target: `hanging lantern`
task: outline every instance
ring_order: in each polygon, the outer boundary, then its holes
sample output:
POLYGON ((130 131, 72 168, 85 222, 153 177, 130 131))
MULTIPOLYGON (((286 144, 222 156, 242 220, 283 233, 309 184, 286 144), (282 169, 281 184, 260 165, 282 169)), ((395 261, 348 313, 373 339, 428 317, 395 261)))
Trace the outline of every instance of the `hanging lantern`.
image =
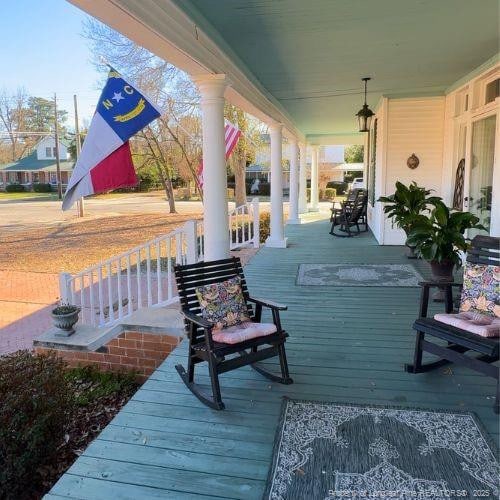
POLYGON ((362 108, 356 115, 358 117, 359 131, 362 132, 369 132, 372 118, 374 114, 369 108, 367 104, 367 82, 372 78, 366 77, 361 79, 364 81, 364 104, 362 108))

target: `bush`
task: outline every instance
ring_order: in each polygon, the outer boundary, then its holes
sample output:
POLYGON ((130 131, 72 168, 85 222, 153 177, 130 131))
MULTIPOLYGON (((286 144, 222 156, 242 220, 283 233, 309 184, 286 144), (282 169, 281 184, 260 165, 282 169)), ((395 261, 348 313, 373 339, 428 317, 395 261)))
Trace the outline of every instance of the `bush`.
POLYGON ((320 199, 327 201, 333 201, 336 195, 336 189, 332 188, 326 188, 325 190, 321 190, 320 193, 320 199))
POLYGON ((26 191, 25 186, 21 185, 23 184, 13 183, 15 184, 9 184, 5 187, 5 191, 9 193, 17 193, 24 192, 26 191))
POLYGON ((306 188, 306 194, 307 202, 309 203, 311 200, 311 188, 306 188))
POLYGON ((259 218, 259 237, 260 243, 265 243, 266 239, 269 237, 270 233, 270 213, 266 212, 262 213, 260 213, 259 218))
POLYGON ((336 189, 336 194, 338 195, 344 195, 348 187, 348 183, 347 182, 337 181, 330 181, 332 182, 328 182, 326 187, 328 188, 332 188, 336 189))
POLYGON ((37 470, 56 456, 58 449, 64 441, 65 431, 70 415, 73 403, 73 398, 65 374, 65 363, 53 355, 35 356, 28 351, 20 351, 0 358, 0 464, 0 491, 8 494, 7 498, 23 498, 27 496, 27 485, 33 487, 37 482, 37 470))
POLYGON ((52 188, 50 183, 34 183, 32 187, 33 187, 33 191, 39 193, 48 193, 52 191, 52 188))

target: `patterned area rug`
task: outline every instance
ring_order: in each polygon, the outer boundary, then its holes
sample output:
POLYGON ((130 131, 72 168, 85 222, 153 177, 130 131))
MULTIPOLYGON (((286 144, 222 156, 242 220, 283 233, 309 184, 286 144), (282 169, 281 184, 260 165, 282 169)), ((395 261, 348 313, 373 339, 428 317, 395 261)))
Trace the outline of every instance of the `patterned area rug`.
POLYGON ((382 264, 378 265, 358 264, 300 264, 297 279, 297 285, 316 286, 355 286, 378 287, 382 286, 389 287, 417 287, 419 281, 423 281, 423 277, 419 274, 413 266, 408 264, 382 264))
POLYGON ((336 498, 424 498, 429 499, 491 497, 498 497, 500 469, 495 449, 473 414, 336 404, 285 399, 274 445, 273 460, 264 497, 275 500, 332 500, 336 498))

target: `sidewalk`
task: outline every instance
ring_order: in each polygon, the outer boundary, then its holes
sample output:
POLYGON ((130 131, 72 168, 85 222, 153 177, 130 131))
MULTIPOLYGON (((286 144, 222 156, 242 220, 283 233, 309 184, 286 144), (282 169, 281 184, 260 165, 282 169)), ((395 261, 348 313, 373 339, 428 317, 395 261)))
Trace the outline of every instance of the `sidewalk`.
POLYGON ((21 349, 31 349, 33 338, 49 328, 51 323, 50 311, 59 296, 58 275, 54 274, 17 271, 0 270, 0 355, 8 352, 12 352, 21 349))

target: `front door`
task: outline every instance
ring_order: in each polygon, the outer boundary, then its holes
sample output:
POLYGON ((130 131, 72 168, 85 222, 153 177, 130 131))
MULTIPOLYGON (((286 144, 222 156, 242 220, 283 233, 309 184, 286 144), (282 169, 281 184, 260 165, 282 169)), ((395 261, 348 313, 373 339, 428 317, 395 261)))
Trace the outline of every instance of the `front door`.
POLYGON ((495 151, 496 115, 492 115, 472 123, 472 142, 470 162, 469 187, 467 201, 468 210, 479 218, 481 224, 486 227, 486 231, 470 230, 468 236, 471 238, 478 234, 490 234, 492 210, 493 182, 495 151))

